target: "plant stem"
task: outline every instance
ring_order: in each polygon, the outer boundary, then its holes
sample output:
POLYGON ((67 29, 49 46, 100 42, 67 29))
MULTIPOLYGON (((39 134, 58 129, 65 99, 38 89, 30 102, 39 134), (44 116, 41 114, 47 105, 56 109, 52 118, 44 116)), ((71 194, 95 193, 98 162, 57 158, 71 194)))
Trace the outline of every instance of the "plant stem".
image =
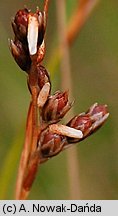
POLYGON ((25 140, 22 152, 20 161, 19 166, 17 178, 16 185, 15 195, 15 199, 20 199, 20 195, 22 187, 24 177, 26 170, 28 160, 30 151, 31 144, 32 134, 32 110, 33 106, 32 105, 32 101, 30 104, 28 113, 27 118, 26 129, 25 140))
POLYGON ((36 68, 36 64, 35 57, 34 57, 31 68, 29 74, 29 85, 31 89, 32 99, 32 101, 29 110, 27 120, 27 124, 26 133, 25 142, 22 153, 20 163, 17 180, 16 187, 16 193, 15 198, 18 199, 26 199, 29 192, 37 171, 38 165, 37 157, 32 158, 35 154, 37 149, 38 129, 39 131, 38 124, 38 113, 37 109, 38 109, 37 105, 37 101, 39 90, 37 83, 38 83, 38 78, 36 68), (31 176, 31 178, 27 178, 30 176, 31 176), (29 180, 31 181, 29 184, 29 180), (24 186, 25 183, 25 188, 24 186), (32 167, 31 165, 32 163, 32 167))
MULTIPOLYGON (((66 36, 66 14, 65 9, 66 11, 65 1, 63 0, 58 1, 58 0, 56 1, 57 5, 57 12, 58 26, 59 40, 60 44, 61 60, 61 78, 62 88, 65 89, 63 88, 69 89, 69 90, 70 95, 71 101, 73 97, 72 92, 71 72, 70 59, 68 42, 66 36), (60 14, 60 10, 61 12, 61 17, 60 14), (66 83, 65 81, 66 79, 66 83)), ((79 192, 79 176, 78 157, 76 147, 75 147, 70 150, 67 151, 67 159, 68 169, 69 181, 70 195, 70 199, 77 199, 80 197, 79 192)), ((68 117, 72 117, 74 112, 72 108, 71 110, 68 117)), ((67 120, 67 119, 68 118, 64 119, 67 120)))
POLYGON ((74 41, 78 34, 81 30, 85 23, 88 19, 92 11, 100 0, 80 0, 82 1, 78 1, 78 6, 74 13, 73 14, 70 21, 67 31, 66 37, 69 44, 70 44, 74 41))
POLYGON ((44 10, 46 14, 46 17, 48 15, 48 11, 49 5, 50 0, 45 0, 44 6, 44 10))

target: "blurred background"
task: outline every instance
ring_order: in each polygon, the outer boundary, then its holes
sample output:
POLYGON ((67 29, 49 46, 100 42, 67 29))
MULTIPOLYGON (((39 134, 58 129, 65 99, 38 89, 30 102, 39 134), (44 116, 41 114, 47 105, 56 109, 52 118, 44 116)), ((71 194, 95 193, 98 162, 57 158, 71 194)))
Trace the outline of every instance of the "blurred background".
MULTIPOLYGON (((102 104, 108 104, 110 115, 108 121, 99 131, 76 146, 78 158, 77 162, 79 177, 76 181, 76 187, 79 188, 79 194, 74 198, 83 199, 118 199, 118 113, 118 100, 117 96, 118 88, 118 0, 109 1, 105 0, 101 0, 92 12, 86 23, 79 34, 70 46, 70 60, 72 75, 73 94, 75 99, 74 112, 79 113, 85 111, 95 102, 102 104)), ((1 0, 0 3, 0 189, 0 199, 13 199, 14 190, 18 164, 23 144, 25 131, 25 125, 28 107, 30 99, 30 95, 27 88, 26 78, 26 74, 22 72, 13 59, 10 53, 8 43, 8 38, 13 38, 11 26, 11 18, 15 15, 16 11, 26 6, 34 11, 37 5, 42 6, 44 0, 36 1, 1 0)), ((29 199, 70 199, 69 172, 67 160, 67 150, 45 163, 41 166, 30 194, 29 199)), ((58 37, 57 18, 55 0, 51 0, 49 11, 46 39, 47 52, 43 63, 50 72, 52 84, 52 91, 59 90, 61 85, 60 76, 60 70, 59 63, 55 64, 56 59, 54 53, 55 48, 58 47, 58 37)), ((78 4, 78 0, 66 1, 67 22, 68 24, 78 4)))

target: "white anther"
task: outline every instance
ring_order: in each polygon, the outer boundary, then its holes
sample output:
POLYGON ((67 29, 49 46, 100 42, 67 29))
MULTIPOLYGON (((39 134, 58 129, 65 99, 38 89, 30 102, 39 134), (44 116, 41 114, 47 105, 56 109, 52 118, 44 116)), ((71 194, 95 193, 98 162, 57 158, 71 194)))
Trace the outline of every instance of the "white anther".
POLYGON ((53 124, 49 126, 49 130, 54 133, 58 133, 56 134, 67 136, 73 138, 81 139, 83 136, 83 135, 82 131, 76 129, 63 125, 55 124, 53 124))
POLYGON ((50 83, 48 82, 46 83, 45 84, 42 88, 38 96, 37 103, 38 107, 40 108, 44 106, 45 102, 46 102, 49 95, 50 89, 50 83))
POLYGON ((28 25, 28 33, 27 37, 29 50, 30 55, 35 55, 37 53, 37 49, 38 35, 38 21, 37 17, 30 15, 29 14, 28 25))

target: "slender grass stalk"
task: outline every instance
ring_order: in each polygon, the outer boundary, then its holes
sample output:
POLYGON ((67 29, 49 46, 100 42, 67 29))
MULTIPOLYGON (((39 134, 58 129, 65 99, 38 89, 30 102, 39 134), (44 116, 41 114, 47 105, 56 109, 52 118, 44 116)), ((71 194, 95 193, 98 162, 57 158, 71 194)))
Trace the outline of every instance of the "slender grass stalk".
MULTIPOLYGON (((72 17, 70 19, 68 26, 67 25, 65 26, 66 34, 67 41, 69 46, 71 46, 71 45, 79 34, 82 29, 87 21, 92 12, 95 7, 99 2, 101 0, 80 0, 82 1, 78 1, 78 5, 74 12, 73 13, 72 17)), ((52 75, 54 73, 55 69, 59 63, 61 59, 63 54, 63 50, 62 49, 60 53, 59 51, 59 47, 56 47, 52 52, 48 61, 48 67, 52 75)))
MULTIPOLYGON (((69 95, 72 101, 73 97, 73 93, 72 95, 73 89, 72 91, 71 66, 70 55, 69 50, 69 46, 66 35, 66 31, 67 27, 66 22, 66 4, 65 0, 64 0, 57 1, 59 0, 56 1, 57 9, 57 16, 58 26, 59 44, 61 56, 60 67, 61 65, 61 83, 62 89, 69 89, 69 95), (60 15, 61 13, 61 17, 60 15)), ((80 198, 79 185, 79 163, 77 151, 75 147, 70 150, 67 151, 67 164, 69 180, 70 195, 70 199, 78 199, 80 198)), ((68 116, 70 119, 73 115, 74 117, 74 111, 72 106, 68 116)), ((67 117, 65 117, 66 122, 67 121, 67 117)))
POLYGON ((15 195, 15 199, 19 199, 22 187, 24 176, 26 169, 29 156, 30 152, 32 135, 32 103, 30 103, 30 104, 27 117, 26 130, 25 139, 24 146, 22 152, 20 161, 19 166, 18 174, 17 177, 16 186, 15 195))

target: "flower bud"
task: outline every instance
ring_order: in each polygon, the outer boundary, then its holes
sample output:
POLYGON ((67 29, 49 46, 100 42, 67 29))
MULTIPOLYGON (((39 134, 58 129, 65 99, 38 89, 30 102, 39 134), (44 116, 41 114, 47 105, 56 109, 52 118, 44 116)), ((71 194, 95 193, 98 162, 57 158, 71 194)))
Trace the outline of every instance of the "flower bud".
POLYGON ((95 105, 91 106, 89 110, 85 113, 79 114, 81 115, 76 116, 72 119, 71 119, 67 125, 67 126, 72 127, 76 129, 81 130, 83 134, 83 138, 82 139, 78 139, 68 138, 68 142, 71 143, 77 142, 82 140, 93 133, 94 132, 103 125, 103 124, 108 117, 109 115, 106 105, 102 105, 94 104, 95 105))
POLYGON ((47 158, 52 157, 56 155, 62 150, 63 146, 67 144, 67 140, 65 136, 59 135, 48 131, 50 130, 47 129, 41 133, 39 142, 38 143, 39 147, 40 145, 42 159, 45 158, 47 158))
POLYGON ((28 71, 31 65, 31 60, 29 54, 29 52, 27 46, 22 44, 19 40, 15 40, 14 43, 11 39, 10 44, 10 46, 11 52, 15 60, 21 69, 25 71, 28 71))
MULTIPOLYGON (((70 121, 67 125, 68 126, 74 128, 78 130, 81 130, 83 134, 83 137, 87 136, 85 135, 88 134, 92 125, 92 122, 90 118, 87 114, 81 114, 83 115, 76 116, 72 119, 70 121)), ((69 138, 69 142, 76 142, 80 139, 73 139, 69 138)))
POLYGON ((43 120, 49 122, 49 121, 54 122, 52 121, 56 122, 60 120, 69 110, 71 107, 72 103, 68 102, 68 92, 63 92, 65 93, 60 92, 56 92, 55 94, 49 97, 42 111, 42 116, 43 120))
POLYGON ((84 115, 75 116, 67 125, 70 127, 72 127, 78 130, 81 130, 83 133, 84 135, 86 131, 91 127, 92 123, 91 119, 90 118, 87 114, 82 114, 84 115))
POLYGON ((89 115, 94 115, 100 113, 101 113, 103 117, 105 115, 109 112, 108 111, 107 105, 98 105, 96 102, 93 106, 92 105, 88 111, 89 115))
POLYGON ((19 10, 16 14, 14 20, 12 21, 12 25, 15 35, 17 38, 18 39, 22 42, 25 43, 27 43, 27 37, 28 21, 29 11, 25 8, 26 9, 19 10))
POLYGON ((98 105, 97 103, 90 107, 89 111, 88 109, 88 116, 89 114, 92 121, 92 128, 91 133, 92 133, 102 126, 104 122, 105 122, 109 115, 109 114, 108 110, 107 105, 98 105))

